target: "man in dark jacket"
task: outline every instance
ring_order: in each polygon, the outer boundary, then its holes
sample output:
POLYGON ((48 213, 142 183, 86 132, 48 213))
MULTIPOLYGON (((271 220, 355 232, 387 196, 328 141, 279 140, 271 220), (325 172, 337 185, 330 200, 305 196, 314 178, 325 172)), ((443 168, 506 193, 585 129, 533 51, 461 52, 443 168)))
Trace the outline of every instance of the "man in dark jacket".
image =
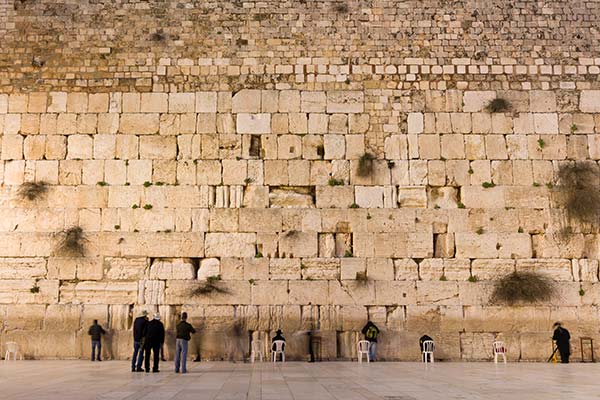
POLYGON ((562 327, 561 322, 557 322, 552 326, 555 328, 553 338, 556 342, 561 359, 561 363, 569 363, 570 351, 570 334, 568 330, 562 327))
POLYGON ((431 360, 431 355, 428 354, 426 355, 423 354, 424 348, 424 344, 422 344, 426 341, 433 341, 433 339, 429 336, 426 334, 419 339, 419 345, 422 355, 422 359, 425 363, 425 361, 430 362, 431 360), (427 360, 424 358, 427 357, 427 360))
POLYGON ((365 340, 369 341, 369 357, 370 361, 376 361, 376 357, 377 339, 378 335, 380 332, 379 328, 371 321, 369 320, 363 328, 361 332, 365 335, 365 340))
POLYGON ((133 351, 131 366, 132 372, 143 372, 142 365, 144 356, 143 343, 142 343, 146 326, 148 322, 147 311, 143 310, 141 315, 134 320, 133 327, 134 353, 133 351))
POLYGON ((164 324, 160 320, 160 314, 156 313, 154 315, 154 319, 148 322, 145 329, 144 338, 144 357, 145 371, 146 373, 150 372, 150 351, 152 351, 153 359, 153 365, 152 372, 159 372, 158 365, 159 367, 160 349, 164 342, 165 334, 164 324))
POLYGON ((94 320, 93 325, 89 327, 88 333, 91 337, 92 349, 91 357, 91 361, 101 361, 101 336, 106 333, 104 329, 98 324, 98 320, 94 320), (97 348, 97 355, 94 353, 97 348))
POLYGON ((181 366, 181 372, 185 374, 187 371, 186 365, 188 348, 188 343, 191 338, 191 334, 196 332, 192 325, 187 322, 187 313, 183 312, 181 316, 181 321, 177 324, 176 329, 176 339, 175 362, 175 373, 179 373, 181 366))

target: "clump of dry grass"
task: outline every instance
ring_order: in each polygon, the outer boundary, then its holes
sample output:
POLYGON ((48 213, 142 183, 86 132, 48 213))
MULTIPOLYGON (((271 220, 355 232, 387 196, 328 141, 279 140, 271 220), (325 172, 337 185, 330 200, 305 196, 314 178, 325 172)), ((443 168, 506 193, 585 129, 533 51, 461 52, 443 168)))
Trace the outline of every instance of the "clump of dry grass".
POLYGON ((82 228, 78 226, 74 226, 60 233, 61 238, 56 248, 56 253, 60 255, 71 256, 85 256, 85 246, 87 239, 85 234, 82 228))
POLYGON ((48 184, 43 181, 39 181, 35 182, 26 182, 22 184, 19 188, 17 193, 19 197, 24 200, 32 201, 43 197, 48 191, 48 184))
POLYGON ((506 112, 510 110, 511 106, 509 102, 505 99, 501 98, 495 98, 488 103, 486 107, 486 110, 491 113, 497 113, 506 112))
POLYGON ((586 224, 597 225, 600 220, 600 192, 598 168, 594 163, 577 162, 561 165, 557 173, 558 183, 556 189, 559 191, 560 199, 569 219, 578 221, 586 224))
POLYGON ((374 167, 374 162, 373 162, 375 158, 372 154, 368 153, 364 153, 359 160, 357 171, 357 175, 362 177, 366 177, 372 174, 374 167))
POLYGON ((556 295, 557 291, 556 282, 547 276, 536 272, 514 272, 504 276, 495 282, 493 292, 491 296, 491 303, 496 304, 502 303, 512 305, 519 303, 535 303, 544 301, 548 301, 556 295))
POLYGON ((227 294, 230 292, 226 289, 220 286, 220 282, 222 279, 220 275, 211 276, 207 277, 206 281, 200 284, 192 290, 192 295, 206 295, 214 293, 220 293, 227 294))

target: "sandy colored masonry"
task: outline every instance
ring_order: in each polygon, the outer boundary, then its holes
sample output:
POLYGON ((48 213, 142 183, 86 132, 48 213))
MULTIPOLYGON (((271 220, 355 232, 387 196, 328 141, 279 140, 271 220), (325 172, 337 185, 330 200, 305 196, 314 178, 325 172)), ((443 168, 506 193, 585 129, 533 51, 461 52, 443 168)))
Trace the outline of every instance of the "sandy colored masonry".
MULTIPOLYGON (((579 336, 592 336, 598 343, 600 238, 597 225, 569 220, 558 197, 560 166, 576 161, 600 171, 600 54, 596 48, 600 8, 597 1, 506 2, 502 1, 241 1, 56 2, 47 0, 5 1, 0 6, 0 262, 0 341, 18 341, 27 358, 88 358, 88 327, 95 318, 109 331, 103 349, 106 358, 126 359, 131 353, 131 322, 142 310, 159 311, 171 333, 182 310, 200 330, 189 352, 207 359, 241 359, 248 354, 250 337, 265 339, 280 327, 288 339, 288 359, 307 359, 307 337, 293 332, 320 329, 323 359, 348 359, 355 356, 355 344, 368 317, 381 328, 380 359, 418 360, 418 338, 426 332, 436 340, 438 358, 448 360, 490 360, 493 338, 505 340, 510 360, 544 360, 550 354, 551 323, 560 319, 571 332, 575 361, 579 355, 579 336), (547 303, 506 306, 489 303, 494 280, 512 271, 538 271, 558 281, 559 295, 547 303), (59 245, 66 229, 82 227, 84 254, 64 254, 59 245), (26 182, 45 182, 46 191, 30 201, 19 194, 26 182), (511 104, 506 112, 489 112, 485 106, 498 97, 511 104), (373 158, 366 173, 360 169, 366 153, 373 158)), ((168 337, 167 356, 174 350, 174 337, 168 337)))

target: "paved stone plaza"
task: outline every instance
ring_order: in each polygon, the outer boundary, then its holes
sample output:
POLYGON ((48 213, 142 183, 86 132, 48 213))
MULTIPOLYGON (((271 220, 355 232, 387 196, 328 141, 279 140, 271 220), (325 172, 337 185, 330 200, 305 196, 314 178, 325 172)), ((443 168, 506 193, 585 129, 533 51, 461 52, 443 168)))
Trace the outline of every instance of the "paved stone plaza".
POLYGON ((554 365, 542 363, 495 364, 491 363, 438 363, 427 367, 418 363, 365 363, 335 362, 311 364, 300 362, 281 364, 262 363, 252 364, 218 362, 202 363, 191 363, 191 371, 186 375, 177 375, 172 372, 170 363, 162 364, 163 370, 160 374, 129 373, 129 363, 124 361, 112 361, 97 363, 82 361, 21 361, 0 363, 0 386, 2 390, 1 399, 12 400, 37 398, 66 400, 77 399, 129 400, 242 399, 280 400, 295 399, 319 400, 334 399, 354 400, 365 399, 413 400, 420 399, 506 399, 510 396, 518 400, 539 399, 599 399, 600 393, 596 379, 600 370, 597 364, 554 365))

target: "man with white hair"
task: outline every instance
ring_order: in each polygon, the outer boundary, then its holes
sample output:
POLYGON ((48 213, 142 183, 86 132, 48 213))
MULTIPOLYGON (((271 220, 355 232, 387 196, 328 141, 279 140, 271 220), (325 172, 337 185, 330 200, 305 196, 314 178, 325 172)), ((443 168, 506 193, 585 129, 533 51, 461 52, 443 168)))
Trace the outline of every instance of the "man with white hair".
POLYGON ((153 319, 147 323, 144 335, 144 347, 145 353, 144 357, 145 371, 146 373, 150 372, 150 352, 152 349, 153 359, 153 365, 152 372, 157 373, 159 372, 159 368, 160 350, 164 342, 165 336, 165 331, 163 323, 160 320, 160 313, 155 313, 153 319))

